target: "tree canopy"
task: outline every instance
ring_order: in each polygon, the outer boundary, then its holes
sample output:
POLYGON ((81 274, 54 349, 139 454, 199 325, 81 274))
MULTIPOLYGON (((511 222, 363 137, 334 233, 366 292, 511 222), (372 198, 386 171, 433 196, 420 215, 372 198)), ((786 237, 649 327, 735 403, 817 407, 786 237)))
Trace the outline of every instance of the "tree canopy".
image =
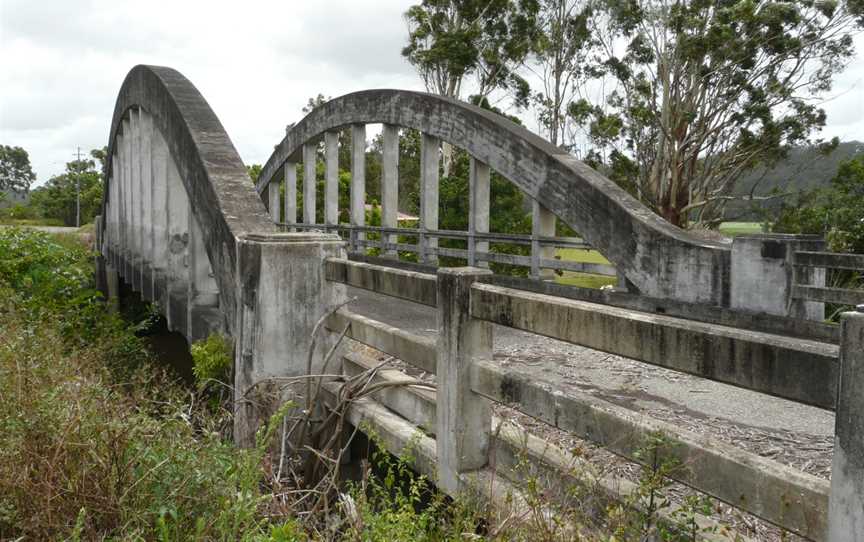
POLYGON ((27 151, 20 147, 4 145, 0 145, 0 191, 12 190, 19 191, 26 191, 37 177, 32 169, 27 151))
POLYGON ((719 223, 739 176, 755 166, 776 161, 793 145, 819 143, 810 136, 825 124, 826 116, 818 103, 831 88, 832 80, 853 54, 852 32, 861 21, 861 2, 734 0, 615 0, 603 3, 593 22, 596 54, 595 75, 612 89, 601 102, 575 101, 568 110, 575 120, 585 124, 596 149, 592 161, 628 175, 616 179, 670 222, 683 227, 693 223, 711 226, 719 223))
POLYGON ((42 217, 59 220, 68 226, 74 226, 76 221, 76 189, 80 186, 81 224, 90 223, 100 211, 103 191, 103 180, 102 169, 97 167, 97 162, 104 163, 106 149, 95 149, 90 152, 91 159, 74 160, 66 164, 66 171, 62 174, 53 177, 43 186, 36 188, 31 195, 31 205, 36 208, 42 217))

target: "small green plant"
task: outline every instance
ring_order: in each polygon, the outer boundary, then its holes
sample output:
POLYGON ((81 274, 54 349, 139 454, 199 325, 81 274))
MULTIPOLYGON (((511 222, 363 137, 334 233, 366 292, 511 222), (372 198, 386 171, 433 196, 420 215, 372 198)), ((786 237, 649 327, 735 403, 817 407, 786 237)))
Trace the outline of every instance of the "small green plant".
POLYGON ((229 383, 233 364, 233 345, 229 339, 219 334, 212 334, 205 339, 194 343, 190 349, 193 360, 193 373, 200 389, 206 387, 210 382, 229 383))

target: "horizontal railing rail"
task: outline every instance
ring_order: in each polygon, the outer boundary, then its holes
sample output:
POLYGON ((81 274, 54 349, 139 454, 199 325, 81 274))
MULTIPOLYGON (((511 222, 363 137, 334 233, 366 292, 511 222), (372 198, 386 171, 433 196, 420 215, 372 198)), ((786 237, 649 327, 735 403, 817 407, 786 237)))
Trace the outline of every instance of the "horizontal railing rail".
POLYGON ((546 247, 590 250, 591 247, 578 238, 533 237, 525 234, 498 234, 494 233, 474 234, 466 232, 447 230, 422 230, 407 228, 388 228, 365 226, 310 224, 280 224, 284 229, 315 230, 344 233, 353 252, 361 252, 369 247, 392 253, 401 252, 458 258, 477 263, 487 262, 527 267, 539 266, 540 268, 617 277, 618 273, 615 267, 610 264, 571 261, 554 258, 536 258, 532 256, 489 251, 433 246, 425 246, 421 243, 410 243, 387 241, 387 237, 397 234, 403 236, 464 240, 470 243, 482 241, 501 244, 531 245, 535 242, 546 247), (381 233, 381 239, 358 239, 357 233, 371 233, 381 233))
POLYGON ((864 254, 823 252, 817 251, 797 251, 794 256, 794 265, 811 267, 840 269, 864 272, 864 254))
MULTIPOLYGON (((826 252, 822 251, 795 251, 793 258, 793 262, 796 268, 811 268, 819 269, 857 272, 864 281, 864 254, 826 252)), ((864 288, 853 288, 822 286, 823 278, 816 284, 795 283, 792 288, 791 297, 798 300, 845 305, 854 305, 864 304, 864 288)))

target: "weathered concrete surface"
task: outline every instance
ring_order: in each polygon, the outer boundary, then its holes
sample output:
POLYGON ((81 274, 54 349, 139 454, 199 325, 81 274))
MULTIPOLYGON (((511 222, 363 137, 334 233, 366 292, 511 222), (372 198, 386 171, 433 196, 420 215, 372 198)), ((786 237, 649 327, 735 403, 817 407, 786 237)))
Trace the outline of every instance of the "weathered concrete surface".
MULTIPOLYGON (((237 332, 235 336, 237 357, 235 375, 235 442, 246 447, 254 444, 254 436, 259 423, 271 415, 270 405, 255 400, 259 393, 263 396, 279 387, 273 378, 292 377, 309 374, 306 365, 313 338, 312 333, 318 320, 345 301, 345 287, 326 280, 322 263, 328 257, 344 257, 344 244, 335 234, 281 233, 268 235, 249 234, 238 240, 239 264, 237 290, 241 311, 238 316, 237 332)), ((319 372, 330 341, 325 333, 317 337, 311 370, 313 374, 319 372)), ((277 394, 276 401, 284 399, 277 394)))
POLYGON ((644 295, 728 305, 729 246, 698 239, 668 224, 611 181, 550 143, 496 114, 461 102, 427 94, 394 90, 374 90, 351 94, 328 101, 294 126, 278 146, 263 169, 258 187, 260 192, 288 159, 294 159, 304 143, 320 137, 326 131, 357 123, 385 123, 413 129, 467 150, 472 156, 491 167, 580 233, 628 276, 644 295))
POLYGON ((664 316, 650 314, 574 300, 567 300, 485 284, 473 286, 471 293, 472 316, 499 324, 516 328, 723 382, 829 409, 834 407, 836 398, 837 364, 837 347, 818 342, 795 339, 664 316))
POLYGON ((864 305, 858 307, 859 311, 845 313, 842 318, 841 368, 838 395, 829 515, 829 542, 864 542, 864 305))
POLYGON ((734 505, 808 537, 823 539, 827 514, 829 483, 823 480, 716 440, 698 435, 607 402, 583 392, 570 391, 566 394, 557 391, 554 382, 538 380, 534 375, 521 375, 494 363, 477 362, 471 368, 472 389, 499 402, 517 404, 516 408, 549 424, 600 444, 616 453, 638 461, 637 451, 645 446, 653 434, 661 433, 669 441, 657 452, 685 467, 670 476, 734 505))
MULTIPOLYGON (((832 324, 769 314, 733 310, 716 306, 684 302, 638 295, 623 291, 575 287, 556 283, 502 275, 497 275, 483 281, 493 284, 571 299, 586 301, 649 313, 685 318, 691 320, 734 327, 773 334, 836 344, 839 340, 839 326, 832 324)), ((362 261, 374 264, 379 263, 376 258, 366 257, 362 261)), ((435 270, 415 269, 422 272, 432 272, 435 270)))
MULTIPOLYGON (((154 127, 163 137, 189 200, 194 202, 193 213, 201 225, 204 242, 220 293, 220 305, 230 327, 234 326, 235 300, 233 296, 237 265, 236 239, 248 232, 277 232, 261 200, 250 185, 245 167, 220 122, 199 91, 180 73, 170 68, 151 66, 137 66, 129 72, 118 94, 109 135, 109 157, 118 152, 117 137, 130 110, 140 108, 150 114, 154 127)), ((102 206, 108 201, 112 188, 114 160, 107 160, 105 169, 106 187, 102 206)), ((120 216, 129 217, 129 212, 123 211, 120 216)))
MULTIPOLYGON (((523 484, 533 478, 533 483, 540 482, 545 497, 564 504, 574 499, 573 489, 579 487, 587 490, 575 496, 581 509, 591 509, 600 517, 610 504, 627 498, 638 490, 638 486, 628 480, 610 475, 599 476, 587 461, 573 456, 539 437, 526 432, 513 424, 493 416, 491 420, 490 466, 503 476, 515 482, 523 484)), ((435 391, 414 386, 405 388, 386 387, 372 396, 379 402, 428 434, 435 435, 437 396, 435 391)), ((350 377, 375 368, 379 361, 356 352, 343 357, 343 371, 350 377)), ((379 369, 370 384, 415 381, 398 370, 379 369)), ((728 540, 732 537, 707 534, 716 523, 701 515, 697 515, 697 523, 706 530, 705 540, 728 540)), ((659 511, 661 518, 674 518, 675 505, 659 511)))
POLYGON ((344 308, 328 318, 327 325, 331 331, 339 333, 346 325, 350 324, 349 337, 361 343, 403 360, 420 369, 430 374, 435 374, 437 366, 437 354, 436 341, 432 338, 405 331, 397 327, 366 317, 344 308))
POLYGON ((813 268, 797 268, 794 264, 794 253, 799 250, 816 251, 824 249, 826 243, 820 237, 810 235, 761 234, 755 235, 736 236, 733 241, 730 277, 731 291, 730 308, 819 321, 824 319, 824 304, 794 299, 792 293, 796 283, 824 286, 826 270, 813 268))
POLYGON ((492 328, 489 323, 472 317, 470 310, 471 285, 481 276, 492 274, 490 270, 464 267, 439 269, 437 279, 439 335, 437 344, 438 356, 436 375, 438 384, 437 399, 436 437, 439 485, 452 494, 459 488, 459 477, 461 473, 481 468, 487 464, 491 414, 491 405, 488 400, 472 392, 469 378, 471 365, 483 361, 492 361, 492 328))
POLYGON ((339 282, 377 292, 386 295, 428 305, 433 307, 437 305, 437 282, 434 275, 405 270, 388 268, 376 265, 344 260, 331 260, 324 263, 328 280, 339 282))
MULTIPOLYGON (((554 379, 563 386, 586 390, 608 401, 646 411, 688 412, 698 420, 717 418, 744 427, 762 428, 821 437, 834 435, 834 414, 828 411, 713 381, 636 362, 583 347, 500 326, 494 326, 494 347, 495 359, 513 366, 514 370, 535 374, 537 378, 554 379)), ((431 308, 411 302, 393 303, 394 299, 361 289, 348 287, 348 296, 359 298, 350 305, 353 311, 413 334, 434 339, 437 329, 436 313, 431 308)))

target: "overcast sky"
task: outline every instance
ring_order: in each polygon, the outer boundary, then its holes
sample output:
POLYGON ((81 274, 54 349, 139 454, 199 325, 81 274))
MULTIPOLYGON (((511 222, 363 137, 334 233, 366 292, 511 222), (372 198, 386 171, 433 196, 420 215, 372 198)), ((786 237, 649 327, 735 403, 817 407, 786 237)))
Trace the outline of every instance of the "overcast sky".
MULTIPOLYGON (((246 164, 264 163, 284 133, 285 124, 301 119, 301 110, 310 96, 322 93, 330 97, 369 88, 397 88, 423 90, 420 80, 399 54, 408 34, 401 14, 417 0, 357 0, 201 2, 187 0, 134 2, 113 0, 0 0, 0 143, 24 147, 29 153, 40 184, 62 171, 79 145, 84 152, 106 145, 116 95, 129 68, 142 63, 170 66, 180 71, 197 86, 217 114, 246 164)), ((857 36, 859 57, 836 81, 833 100, 825 104, 829 119, 823 136, 864 140, 864 38, 857 36)))

